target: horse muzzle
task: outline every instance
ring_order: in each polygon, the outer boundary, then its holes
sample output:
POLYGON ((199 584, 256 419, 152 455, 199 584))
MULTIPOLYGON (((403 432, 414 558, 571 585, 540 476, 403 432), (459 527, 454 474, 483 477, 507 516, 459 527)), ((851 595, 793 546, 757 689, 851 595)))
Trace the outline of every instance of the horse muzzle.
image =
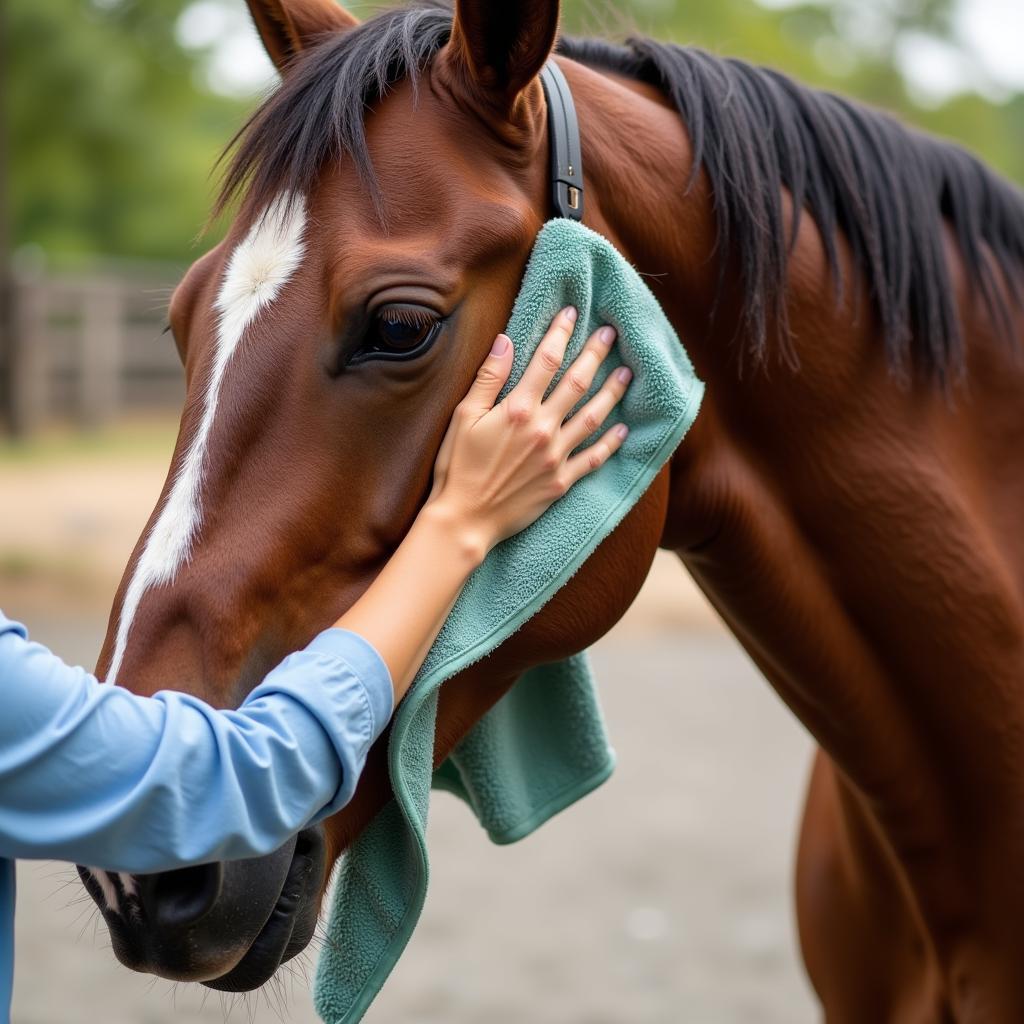
POLYGON ((79 867, 80 877, 103 914, 117 959, 129 969, 176 981, 197 982, 217 991, 248 992, 265 984, 282 964, 304 951, 315 931, 327 855, 321 828, 305 829, 272 855, 248 860, 220 862, 149 875, 117 875, 79 867))

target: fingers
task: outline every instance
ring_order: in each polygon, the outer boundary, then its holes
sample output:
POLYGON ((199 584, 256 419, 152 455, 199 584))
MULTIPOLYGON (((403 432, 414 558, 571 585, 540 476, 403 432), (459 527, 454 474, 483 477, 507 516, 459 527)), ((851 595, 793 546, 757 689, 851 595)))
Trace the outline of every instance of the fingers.
POLYGON ((561 368, 562 362, 577 319, 577 310, 570 305, 558 313, 534 353, 522 377, 513 390, 513 394, 539 402, 556 374, 561 368))
POLYGON ((488 355, 478 370, 476 377, 460 406, 464 411, 476 414, 476 419, 492 408, 499 393, 507 381, 512 368, 513 344, 506 334, 498 334, 488 355))
POLYGON ((570 451, 582 443, 601 426, 625 393, 632 377, 632 371, 627 366, 620 366, 610 374, 598 392, 563 425, 561 435, 566 450, 570 451))
POLYGON ((628 426, 620 423, 608 430, 595 442, 584 450, 570 457, 566 464, 566 473, 568 486, 602 466, 622 445, 628 434, 628 426))
POLYGON ((615 328, 605 325, 595 331, 588 340, 579 355, 567 369, 545 403, 549 410, 562 420, 585 395, 589 389, 600 366, 610 350, 616 336, 615 328))

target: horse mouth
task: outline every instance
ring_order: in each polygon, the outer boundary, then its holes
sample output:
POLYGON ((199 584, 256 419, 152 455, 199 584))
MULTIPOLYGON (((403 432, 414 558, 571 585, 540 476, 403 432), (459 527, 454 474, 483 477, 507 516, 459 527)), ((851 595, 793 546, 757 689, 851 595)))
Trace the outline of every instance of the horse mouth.
POLYGON ((320 889, 326 869, 326 847, 320 826, 304 829, 277 853, 247 861, 226 862, 156 875, 135 876, 132 894, 120 890, 121 902, 111 909, 90 869, 79 869, 88 892, 101 907, 116 958, 127 968, 174 981, 198 983, 218 991, 236 993, 252 991, 267 983, 281 965, 301 953, 312 939, 318 919, 320 889), (213 881, 191 893, 183 888, 195 877, 190 875, 213 873, 213 881))
POLYGON ((232 969, 220 977, 201 982, 205 987, 218 991, 236 993, 251 991, 267 983, 281 965, 303 951, 310 941, 316 920, 314 913, 310 924, 303 911, 316 904, 314 888, 319 884, 318 858, 308 852, 304 852, 301 838, 294 855, 279 896, 267 920, 245 954, 232 969))

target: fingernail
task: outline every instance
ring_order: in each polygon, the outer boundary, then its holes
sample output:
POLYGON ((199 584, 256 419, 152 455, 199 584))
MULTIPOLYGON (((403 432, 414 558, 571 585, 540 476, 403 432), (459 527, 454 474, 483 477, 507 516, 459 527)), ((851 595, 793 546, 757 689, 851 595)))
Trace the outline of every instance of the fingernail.
POLYGON ((506 352, 511 342, 507 335, 503 334, 499 334, 495 339, 490 354, 493 356, 501 356, 506 352))
POLYGON ((615 372, 616 379, 623 383, 628 383, 632 377, 632 372, 629 367, 621 366, 615 372))
POLYGON ((627 425, 622 422, 614 427, 615 434, 621 439, 625 439, 629 433, 629 429, 627 425))
POLYGON ((565 318, 570 322, 575 322, 578 315, 576 308, 572 306, 568 306, 563 311, 565 318))
POLYGON ((616 330, 610 326, 603 326, 598 332, 597 338, 602 344, 609 345, 613 342, 616 336, 616 330))

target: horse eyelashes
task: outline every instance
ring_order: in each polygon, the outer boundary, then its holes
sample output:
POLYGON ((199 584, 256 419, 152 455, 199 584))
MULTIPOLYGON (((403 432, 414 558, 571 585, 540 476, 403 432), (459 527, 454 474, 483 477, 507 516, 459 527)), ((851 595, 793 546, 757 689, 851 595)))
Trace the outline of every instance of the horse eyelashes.
POLYGON ((410 360, 418 357, 430 348, 440 332, 444 319, 434 311, 423 307, 396 304, 392 306, 385 306, 371 313, 362 346, 348 359, 348 365, 377 360, 391 361, 410 360))

